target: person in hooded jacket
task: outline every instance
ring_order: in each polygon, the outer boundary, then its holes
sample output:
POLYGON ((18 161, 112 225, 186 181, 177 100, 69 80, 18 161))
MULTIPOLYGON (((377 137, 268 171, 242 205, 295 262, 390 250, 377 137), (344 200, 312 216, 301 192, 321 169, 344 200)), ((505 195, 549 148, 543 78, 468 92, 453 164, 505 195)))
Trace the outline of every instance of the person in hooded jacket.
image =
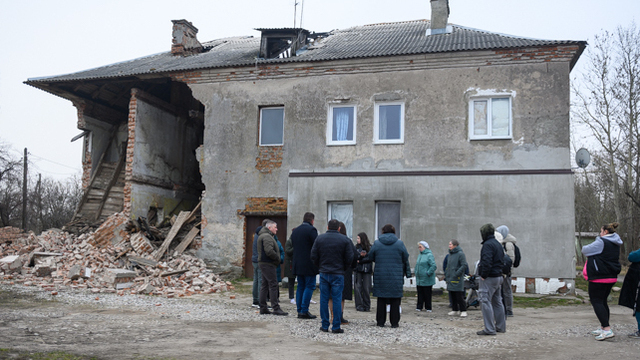
POLYGON ((629 337, 633 338, 640 339, 640 249, 632 252, 628 255, 628 259, 631 263, 625 276, 619 299, 619 305, 633 309, 633 315, 635 316, 638 326, 638 330, 628 335, 629 337))
POLYGON ((501 245, 495 238, 495 227, 491 224, 485 224, 480 229, 482 240, 482 245, 478 272, 481 278, 478 292, 484 324, 484 329, 477 332, 477 335, 496 335, 496 332, 506 332, 506 318, 501 293, 501 287, 503 280, 502 270, 503 270, 504 251, 501 245))
POLYGON ((592 331, 592 335, 596 335, 596 340, 603 340, 614 337, 609 322, 610 314, 607 300, 612 288, 617 280, 617 276, 621 270, 619 259, 622 241, 616 231, 619 224, 616 222, 602 226, 600 234, 593 243, 586 245, 582 247, 582 254, 588 257, 583 272, 585 279, 589 281, 588 288, 589 298, 595 313, 601 325, 602 328, 592 331))
POLYGON ((449 255, 445 271, 445 279, 447 283, 447 291, 451 294, 452 304, 452 310, 447 315, 458 315, 462 317, 467 317, 466 304, 464 297, 464 279, 465 271, 468 267, 466 257, 459 244, 458 240, 452 239, 449 243, 449 255))
POLYGON ((258 261, 257 241, 258 239, 259 233, 267 222, 271 220, 265 218, 262 222, 262 225, 257 227, 254 233, 252 248, 252 254, 253 276, 253 286, 252 290, 253 302, 252 307, 259 308, 259 296, 261 280, 262 275, 258 261))
POLYGON ((418 244, 419 254, 414 269, 416 281, 418 299, 416 309, 418 311, 422 311, 423 308, 428 312, 432 312, 432 288, 435 283, 436 264, 435 259, 426 241, 420 241, 418 244))
POLYGON ((376 316, 377 326, 384 327, 386 320, 386 305, 390 304, 390 319, 391 327, 395 328, 399 327, 400 314, 400 306, 403 293, 403 286, 404 284, 403 275, 410 279, 411 271, 408 258, 409 254, 403 242, 396 237, 395 232, 395 226, 388 224, 381 229, 382 234, 374 243, 368 256, 370 260, 375 263, 373 279, 373 295, 377 297, 377 305, 376 316))
MULTIPOLYGON (((512 264, 515 260, 515 247, 516 239, 513 235, 509 233, 509 228, 505 225, 500 225, 495 231, 501 235, 501 239, 497 239, 502 245, 506 255, 510 257, 512 264)), ((505 274, 506 275, 502 284, 501 291, 506 314, 507 317, 513 317, 513 305, 512 280, 511 273, 505 274)))

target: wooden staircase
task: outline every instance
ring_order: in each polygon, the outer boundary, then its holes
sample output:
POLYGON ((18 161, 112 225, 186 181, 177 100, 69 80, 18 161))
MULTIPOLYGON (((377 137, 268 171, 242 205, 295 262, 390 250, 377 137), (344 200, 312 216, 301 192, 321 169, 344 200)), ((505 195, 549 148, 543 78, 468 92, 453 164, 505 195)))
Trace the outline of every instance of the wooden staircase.
POLYGON ((124 166, 118 166, 119 163, 103 163, 96 171, 95 175, 85 194, 82 201, 79 205, 76 215, 73 219, 81 219, 89 223, 96 221, 101 223, 108 217, 123 210, 124 200, 124 166))

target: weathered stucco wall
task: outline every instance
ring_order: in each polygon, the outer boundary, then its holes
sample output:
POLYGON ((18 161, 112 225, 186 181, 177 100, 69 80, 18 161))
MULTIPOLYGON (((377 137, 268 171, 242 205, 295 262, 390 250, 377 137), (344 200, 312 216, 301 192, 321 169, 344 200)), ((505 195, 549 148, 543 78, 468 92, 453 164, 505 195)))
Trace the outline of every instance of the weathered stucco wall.
MULTIPOLYGON (((459 237, 470 256, 479 249, 479 227, 484 222, 510 225, 516 237, 545 239, 530 249, 538 252, 530 263, 540 265, 546 260, 552 271, 568 275, 567 268, 556 263, 568 260, 566 254, 557 255, 564 246, 564 235, 571 251, 573 235, 573 191, 570 176, 488 176, 408 178, 368 179, 337 181, 323 179, 289 180, 289 171, 389 171, 570 169, 569 138, 569 62, 514 61, 508 64, 491 65, 491 52, 439 54, 400 58, 405 62, 400 72, 390 64, 397 59, 349 60, 334 64, 340 70, 312 76, 301 70, 295 77, 277 75, 328 64, 291 64, 272 68, 273 76, 250 76, 254 69, 234 69, 233 76, 243 77, 243 81, 194 82, 190 85, 194 95, 206 107, 204 143, 203 180, 207 189, 202 211, 208 223, 203 233, 206 249, 200 255, 218 262, 221 267, 242 266, 244 219, 238 214, 250 197, 283 197, 288 200, 289 229, 298 224, 304 211, 312 211, 319 217, 318 228, 324 230, 328 201, 354 199, 355 231, 374 231, 374 200, 402 200, 402 222, 409 245, 418 240, 434 238, 438 248, 452 236, 459 237), (470 141, 468 137, 468 97, 487 91, 512 93, 513 139, 470 141), (405 103, 404 145, 373 144, 374 104, 382 100, 399 100, 405 103), (357 105, 356 146, 326 146, 327 114, 330 102, 341 100, 357 105), (258 147, 260 106, 285 106, 284 145, 280 147, 258 147), (428 65, 412 68, 413 59, 423 61, 428 65), (375 64, 377 71, 364 71, 369 61, 375 64), (387 190, 395 193, 388 199, 382 198, 387 190), (264 170, 265 159, 275 165, 264 170)), ((445 249, 435 249, 440 258, 445 249)))
POLYGON ((199 146, 197 134, 185 121, 177 116, 146 102, 138 97, 136 105, 135 134, 134 156, 132 161, 131 211, 131 217, 146 216, 150 206, 158 207, 168 211, 172 210, 181 199, 185 199, 184 205, 190 204, 195 206, 199 197, 189 193, 187 185, 192 184, 195 180, 194 174, 198 173, 198 163, 195 157, 195 149, 199 146))

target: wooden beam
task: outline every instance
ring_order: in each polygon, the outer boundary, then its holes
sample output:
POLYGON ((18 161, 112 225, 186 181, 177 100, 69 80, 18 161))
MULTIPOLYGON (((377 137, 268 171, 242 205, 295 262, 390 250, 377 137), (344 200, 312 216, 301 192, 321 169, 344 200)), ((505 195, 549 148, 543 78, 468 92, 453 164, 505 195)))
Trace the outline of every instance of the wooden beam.
POLYGON ((175 254, 178 255, 182 254, 185 249, 190 245, 193 240, 198 234, 200 230, 196 227, 194 226, 184 238, 180 244, 178 246, 175 251, 175 254))
POLYGON ((186 211, 181 211, 177 218, 176 222, 173 225, 163 243, 159 249, 153 254, 153 258, 157 261, 159 261, 167 250, 170 244, 184 224, 190 215, 190 212, 186 211))

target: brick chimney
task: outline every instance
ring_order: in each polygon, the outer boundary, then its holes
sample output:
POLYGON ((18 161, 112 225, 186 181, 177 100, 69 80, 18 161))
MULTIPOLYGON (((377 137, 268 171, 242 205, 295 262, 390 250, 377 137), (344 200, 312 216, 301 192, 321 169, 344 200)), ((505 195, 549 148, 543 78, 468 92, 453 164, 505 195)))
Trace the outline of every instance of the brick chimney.
POLYGON ((449 14, 450 14, 449 4, 449 0, 430 0, 431 8, 431 12, 430 31, 427 33, 432 35, 439 34, 447 33, 451 31, 447 26, 449 14))
POLYGON ((198 30, 192 23, 183 19, 181 20, 172 20, 173 26, 172 37, 173 35, 171 50, 172 55, 179 55, 186 56, 201 53, 203 49, 201 44, 196 37, 198 30))

